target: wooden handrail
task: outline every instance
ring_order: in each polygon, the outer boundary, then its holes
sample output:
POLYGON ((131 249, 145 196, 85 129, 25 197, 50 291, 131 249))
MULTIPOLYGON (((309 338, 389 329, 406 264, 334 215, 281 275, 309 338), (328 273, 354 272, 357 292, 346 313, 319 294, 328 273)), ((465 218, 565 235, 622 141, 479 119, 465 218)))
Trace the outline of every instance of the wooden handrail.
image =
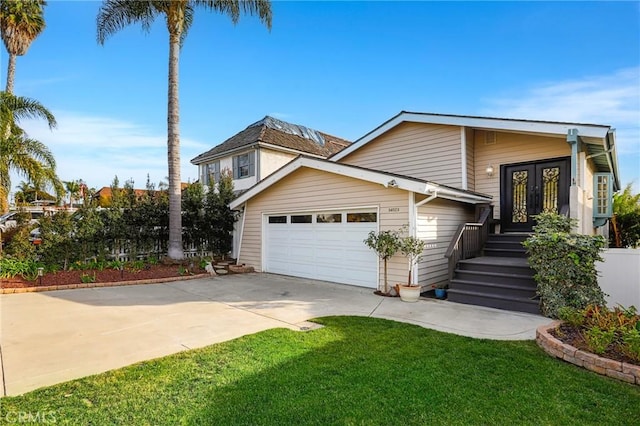
POLYGON ((446 251, 444 257, 448 259, 449 275, 449 280, 453 279, 453 274, 458 261, 478 256, 481 252, 488 238, 490 219, 492 212, 491 206, 485 206, 480 212, 477 222, 465 223, 459 226, 446 251))

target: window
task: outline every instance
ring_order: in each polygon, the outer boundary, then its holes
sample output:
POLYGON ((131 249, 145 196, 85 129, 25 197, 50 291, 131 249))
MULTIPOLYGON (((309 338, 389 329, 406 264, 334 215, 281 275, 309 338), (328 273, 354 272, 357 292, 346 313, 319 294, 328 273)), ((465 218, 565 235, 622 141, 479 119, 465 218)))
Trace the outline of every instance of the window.
POLYGON ((316 222, 319 223, 341 223, 342 221, 342 214, 338 213, 336 214, 317 214, 317 217, 316 222))
POLYGON ((373 213, 347 213, 347 222, 377 222, 377 213, 371 212, 373 213))
POLYGON ((613 175, 609 173, 596 173, 594 176, 594 187, 593 210, 593 214, 594 218, 602 218, 609 219, 612 215, 612 185, 613 175))
POLYGON ((220 181, 220 162, 216 160, 216 162, 208 164, 204 166, 203 184, 206 185, 214 184, 220 181))
POLYGON ((238 155, 233 157, 233 179, 240 179, 250 177, 255 175, 255 152, 253 151, 244 154, 238 155))
POLYGON ((291 218, 291 223, 312 223, 312 215, 292 215, 291 218))
POLYGON ((269 216, 268 221, 271 224, 286 224, 287 222, 287 216, 269 216))

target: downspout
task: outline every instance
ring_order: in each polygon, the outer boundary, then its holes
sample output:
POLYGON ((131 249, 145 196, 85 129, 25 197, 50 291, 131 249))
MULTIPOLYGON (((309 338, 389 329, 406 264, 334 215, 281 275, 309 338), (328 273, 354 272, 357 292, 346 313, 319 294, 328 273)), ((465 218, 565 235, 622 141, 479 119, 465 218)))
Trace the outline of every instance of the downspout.
MULTIPOLYGON (((409 197, 410 215, 413 217, 410 217, 410 226, 414 229, 410 230, 410 235, 417 237, 417 228, 418 208, 423 205, 437 198, 437 191, 433 191, 432 195, 417 203, 415 201, 415 193, 411 192, 409 193, 409 197)), ((412 273, 414 277, 419 278, 419 261, 414 267, 412 273)))
POLYGON ((577 167, 579 147, 580 143, 579 142, 578 130, 574 128, 568 130, 567 138, 567 142, 571 147, 571 186, 577 186, 577 167))
POLYGON ((238 250, 236 256, 236 265, 240 264, 239 263, 240 258, 241 248, 243 237, 245 222, 246 215, 247 211, 247 203, 245 203, 242 209, 242 216, 241 227, 239 235, 238 250))
POLYGON ((579 203, 579 191, 577 178, 578 153, 580 150, 580 143, 578 134, 578 130, 574 128, 575 129, 569 129, 567 135, 567 142, 571 147, 571 182, 569 190, 569 216, 573 219, 578 219, 578 227, 582 228, 582 223, 580 223, 580 216, 579 212, 580 208, 579 203))

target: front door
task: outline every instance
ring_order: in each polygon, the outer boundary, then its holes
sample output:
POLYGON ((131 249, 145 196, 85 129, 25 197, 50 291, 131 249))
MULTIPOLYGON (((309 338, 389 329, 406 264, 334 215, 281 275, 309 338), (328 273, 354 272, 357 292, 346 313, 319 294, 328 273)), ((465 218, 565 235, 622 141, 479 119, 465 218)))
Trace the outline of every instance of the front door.
POLYGON ((533 216, 543 212, 559 212, 563 205, 568 205, 569 199, 569 158, 564 159, 548 160, 532 163, 525 163, 501 166, 501 222, 502 232, 531 232, 534 224, 533 216))

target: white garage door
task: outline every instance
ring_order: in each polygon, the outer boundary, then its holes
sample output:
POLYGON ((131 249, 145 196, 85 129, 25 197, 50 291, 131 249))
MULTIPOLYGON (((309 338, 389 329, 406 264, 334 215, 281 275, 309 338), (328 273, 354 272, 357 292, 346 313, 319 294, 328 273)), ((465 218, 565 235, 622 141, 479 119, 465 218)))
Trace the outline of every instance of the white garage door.
POLYGON ((378 280, 377 259, 375 252, 366 247, 363 241, 370 231, 377 231, 377 215, 375 211, 348 210, 344 211, 280 214, 268 215, 265 219, 265 271, 275 273, 367 287, 376 288, 378 280))

